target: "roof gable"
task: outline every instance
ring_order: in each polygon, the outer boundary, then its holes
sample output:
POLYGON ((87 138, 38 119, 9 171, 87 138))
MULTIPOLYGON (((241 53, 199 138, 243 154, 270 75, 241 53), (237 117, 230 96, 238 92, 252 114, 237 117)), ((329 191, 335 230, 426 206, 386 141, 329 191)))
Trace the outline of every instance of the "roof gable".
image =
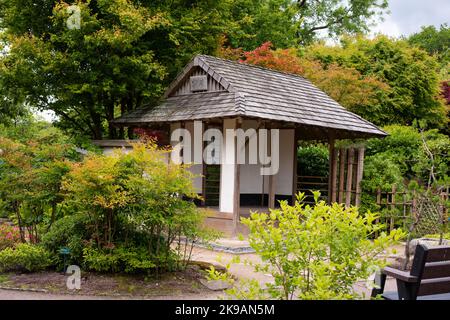
POLYGON ((206 76, 207 90, 202 92, 214 92, 223 91, 234 92, 234 90, 226 79, 221 76, 206 64, 201 58, 201 56, 195 56, 177 76, 173 82, 169 86, 164 95, 164 98, 181 95, 198 93, 192 90, 190 81, 191 77, 206 76))

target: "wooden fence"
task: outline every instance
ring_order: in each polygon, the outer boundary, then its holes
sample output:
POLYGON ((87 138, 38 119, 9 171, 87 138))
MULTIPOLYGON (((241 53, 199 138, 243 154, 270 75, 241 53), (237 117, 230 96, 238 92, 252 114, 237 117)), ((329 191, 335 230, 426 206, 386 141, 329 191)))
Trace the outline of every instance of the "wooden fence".
POLYGON ((389 231, 399 226, 406 231, 413 222, 417 222, 417 233, 421 236, 428 234, 438 233, 443 224, 448 224, 448 210, 446 204, 449 198, 449 190, 432 193, 428 196, 415 192, 398 191, 394 185, 391 191, 382 191, 378 189, 376 195, 376 202, 380 209, 381 217, 381 222, 386 224, 389 231))

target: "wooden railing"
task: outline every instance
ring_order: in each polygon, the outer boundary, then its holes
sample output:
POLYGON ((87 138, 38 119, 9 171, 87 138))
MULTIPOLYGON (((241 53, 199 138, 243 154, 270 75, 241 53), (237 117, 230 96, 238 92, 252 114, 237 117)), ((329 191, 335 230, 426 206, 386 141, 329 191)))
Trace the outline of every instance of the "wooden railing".
POLYGON ((316 176, 307 176, 297 175, 297 193, 300 192, 305 193, 305 203, 314 203, 314 199, 313 196, 312 191, 320 191, 321 195, 321 199, 328 200, 328 177, 316 176))

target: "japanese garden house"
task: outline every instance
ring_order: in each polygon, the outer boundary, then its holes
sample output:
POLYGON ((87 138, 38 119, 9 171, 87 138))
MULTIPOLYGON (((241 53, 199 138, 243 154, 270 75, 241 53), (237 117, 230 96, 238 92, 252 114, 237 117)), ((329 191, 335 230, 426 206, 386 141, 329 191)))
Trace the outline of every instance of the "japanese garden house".
MULTIPOLYGON (((204 200, 201 205, 213 208, 216 218, 230 219, 237 223, 240 215, 248 213, 249 208, 274 208, 279 200, 285 199, 291 202, 299 190, 299 183, 297 175, 297 149, 299 140, 313 140, 325 142, 329 147, 329 174, 325 186, 328 201, 359 205, 360 198, 360 182, 362 177, 364 149, 335 149, 335 141, 342 139, 357 139, 375 137, 385 137, 386 133, 354 113, 348 111, 303 77, 237 62, 230 61, 204 55, 198 55, 185 67, 168 88, 160 104, 153 108, 141 108, 115 119, 113 124, 124 127, 145 127, 165 131, 168 137, 176 128, 186 128, 193 136, 194 130, 194 121, 201 121, 201 131, 215 127, 223 132, 227 129, 279 129, 279 169, 277 174, 264 176, 260 174, 261 164, 224 163, 217 165, 203 163, 191 165, 190 170, 199 175, 192 182, 204 200)), ((235 157, 237 144, 227 140, 224 133, 223 148, 219 155, 223 160, 225 156, 235 157)))

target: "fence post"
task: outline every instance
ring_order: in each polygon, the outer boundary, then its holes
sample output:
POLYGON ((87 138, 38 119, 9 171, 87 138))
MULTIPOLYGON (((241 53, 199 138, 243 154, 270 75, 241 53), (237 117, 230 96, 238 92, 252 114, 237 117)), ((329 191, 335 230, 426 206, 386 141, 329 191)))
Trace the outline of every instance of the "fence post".
POLYGON ((354 149, 350 148, 348 151, 347 172, 346 194, 345 205, 346 207, 350 207, 351 203, 352 191, 353 169, 354 149))
POLYGON ((341 148, 339 152, 339 194, 338 201, 340 204, 344 203, 344 193, 345 173, 345 167, 347 156, 347 149, 341 148))
POLYGON ((392 231, 394 226, 394 214, 393 216, 395 209, 395 201, 396 191, 396 187, 395 183, 392 187, 391 202, 391 207, 390 224, 390 231, 392 231))
POLYGON ((447 231, 447 226, 448 220, 447 211, 446 202, 448 195, 448 191, 447 194, 442 191, 440 194, 440 204, 439 204, 441 215, 442 223, 442 227, 440 235, 439 245, 442 245, 444 233, 448 232, 447 231))
POLYGON ((356 184, 355 205, 356 206, 360 206, 361 198, 361 183, 363 176, 364 155, 364 147, 363 149, 362 147, 358 149, 357 162, 356 184))

